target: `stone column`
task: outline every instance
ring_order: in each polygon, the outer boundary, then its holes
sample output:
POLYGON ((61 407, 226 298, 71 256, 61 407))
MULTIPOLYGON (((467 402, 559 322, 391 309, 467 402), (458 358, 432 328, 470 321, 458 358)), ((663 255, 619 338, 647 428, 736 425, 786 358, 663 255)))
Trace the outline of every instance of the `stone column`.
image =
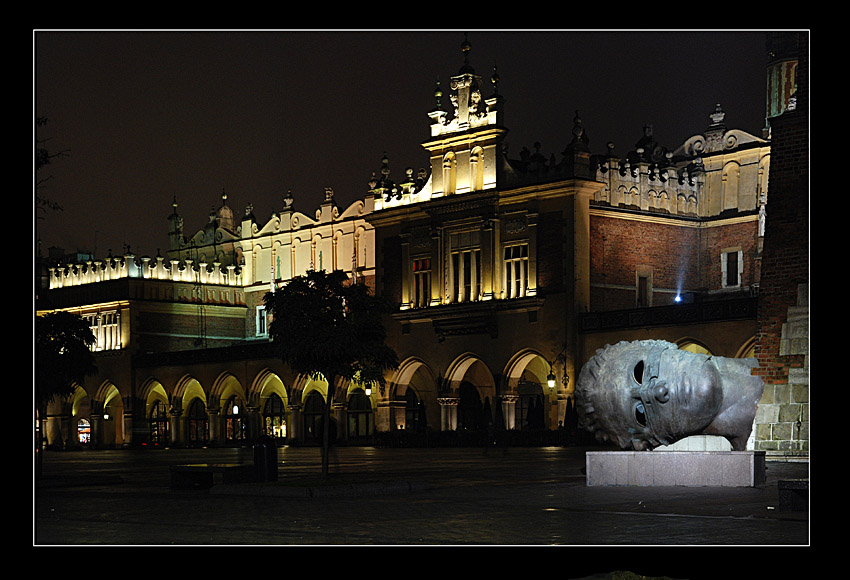
POLYGON ((122 414, 122 426, 123 430, 122 437, 122 447, 128 447, 132 446, 134 438, 133 435, 134 424, 133 417, 133 413, 132 409, 129 409, 125 403, 122 414))
POLYGON ((402 268, 401 293, 401 309, 409 308, 412 300, 411 295, 411 271, 412 267, 410 259, 410 236, 407 232, 401 235, 401 264, 402 268))
POLYGON ((436 306, 442 304, 444 296, 444 285, 445 273, 442 264, 441 239, 442 235, 441 228, 435 227, 431 232, 431 275, 430 306, 436 306))
POLYGON ((442 397, 437 399, 441 410, 441 431, 453 431, 457 429, 457 408, 459 399, 455 397, 442 397))
POLYGON ((73 424, 73 417, 69 414, 63 414, 59 419, 59 438, 58 445, 63 449, 67 449, 75 445, 74 433, 71 428, 73 424))
POLYGON ((404 429, 406 424, 406 401, 389 401, 390 415, 390 429, 404 429))
POLYGON ((90 437, 90 442, 89 444, 92 448, 97 449, 101 447, 103 443, 102 439, 103 421, 102 415, 93 413, 90 416, 90 426, 91 430, 90 437))
POLYGON ((183 441, 183 434, 181 429, 183 422, 181 421, 182 409, 171 409, 169 412, 170 417, 169 440, 169 444, 173 446, 183 441))
POLYGON ((498 291, 500 287, 501 263, 502 259, 501 254, 499 229, 500 225, 499 219, 488 219, 482 230, 481 246, 482 252, 482 287, 483 299, 487 300, 499 297, 498 291))
POLYGON ((290 439, 294 441, 304 441, 302 407, 300 404, 290 404, 287 408, 288 411, 287 416, 288 423, 287 428, 287 439, 290 439))
POLYGON ((537 237, 538 213, 527 213, 528 239, 528 278, 526 281, 526 296, 535 296, 537 293, 537 237))
POLYGON ((375 415, 374 428, 376 432, 387 432, 393 429, 392 427, 394 419, 389 401, 384 399, 380 399, 376 402, 375 409, 375 415))
POLYGON ((506 429, 511 430, 516 428, 515 421, 515 406, 518 399, 518 395, 510 394, 506 394, 502 396, 503 413, 504 415, 506 429))
POLYGON ((208 443, 211 445, 220 443, 219 439, 221 431, 221 427, 220 409, 216 408, 215 409, 207 407, 207 411, 209 436, 208 443))
POLYGON ((245 436, 247 441, 255 441, 263 432, 262 418, 259 407, 255 405, 250 405, 245 404, 245 410, 246 432, 245 436))
POLYGON ((347 427, 347 403, 333 402, 331 410, 331 419, 336 422, 337 428, 337 441, 343 440, 348 438, 347 427))

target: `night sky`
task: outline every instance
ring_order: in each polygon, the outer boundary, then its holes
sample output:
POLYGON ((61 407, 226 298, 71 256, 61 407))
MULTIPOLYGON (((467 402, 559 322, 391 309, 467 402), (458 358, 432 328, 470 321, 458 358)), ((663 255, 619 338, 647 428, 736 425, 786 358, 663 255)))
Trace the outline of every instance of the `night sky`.
MULTIPOLYGON (((224 190, 237 218, 249 202, 263 224, 291 189, 297 209, 312 216, 330 186, 342 208, 365 195, 370 174, 379 170, 382 154, 388 154, 392 178, 401 178, 406 167, 426 167, 429 159, 420 144, 430 138, 428 112, 435 107, 434 86, 439 79, 447 106, 449 78, 461 68, 464 31, 271 31, 267 32, 33 31, 33 114, 49 121, 33 134, 52 152, 68 150, 69 156, 54 161, 34 177, 50 177, 38 194, 62 205, 63 211, 34 212, 34 234, 45 254, 51 246, 118 256, 127 243, 136 255, 165 254, 171 201, 176 197, 187 235, 203 227, 224 190)), ((469 31, 470 64, 487 81, 497 65, 500 93, 505 97, 509 150, 514 155, 540 141, 542 154, 558 158, 570 140, 574 114, 578 110, 594 153, 603 153, 611 140, 617 153, 625 154, 641 136, 644 124, 652 124, 655 138, 670 150, 707 127, 716 102, 726 111, 726 125, 759 136, 765 123, 765 32, 715 31, 469 31)))

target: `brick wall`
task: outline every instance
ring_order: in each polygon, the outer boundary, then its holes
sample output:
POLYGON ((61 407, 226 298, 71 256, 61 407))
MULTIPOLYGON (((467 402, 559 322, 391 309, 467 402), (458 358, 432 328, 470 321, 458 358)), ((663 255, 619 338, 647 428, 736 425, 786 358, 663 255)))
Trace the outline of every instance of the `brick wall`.
POLYGON ((699 228, 595 215, 591 220, 591 280, 592 288, 591 309, 595 311, 635 308, 636 274, 639 268, 651 271, 654 306, 671 303, 676 294, 662 290, 700 291, 717 290, 722 287, 721 272, 721 250, 738 247, 743 251, 744 266, 741 285, 748 286, 757 281, 757 220, 699 228))
POLYGON ((704 228, 701 233, 701 269, 700 278, 702 287, 709 290, 714 290, 722 288, 722 273, 720 265, 722 250, 730 248, 740 248, 743 254, 743 269, 741 279, 741 286, 750 286, 759 281, 758 274, 758 251, 757 244, 758 222, 755 220, 742 223, 734 223, 721 226, 704 228))

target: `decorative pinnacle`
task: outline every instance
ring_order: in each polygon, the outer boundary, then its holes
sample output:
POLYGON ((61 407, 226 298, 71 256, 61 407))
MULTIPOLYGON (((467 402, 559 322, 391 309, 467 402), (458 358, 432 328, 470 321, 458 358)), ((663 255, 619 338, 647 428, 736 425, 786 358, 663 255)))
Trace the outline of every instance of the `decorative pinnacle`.
POLYGON ((464 55, 464 63, 459 72, 462 74, 470 73, 474 73, 473 69, 469 63, 469 53, 471 49, 471 43, 468 42, 467 35, 469 33, 464 33, 464 40, 461 45, 461 49, 464 55))

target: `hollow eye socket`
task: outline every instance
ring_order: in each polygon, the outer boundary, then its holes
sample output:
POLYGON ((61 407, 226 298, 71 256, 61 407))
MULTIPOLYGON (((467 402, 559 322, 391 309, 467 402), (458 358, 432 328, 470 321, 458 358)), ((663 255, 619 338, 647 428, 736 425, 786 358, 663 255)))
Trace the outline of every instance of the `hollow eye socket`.
POLYGON ((644 406, 642 402, 637 402, 634 409, 636 422, 641 426, 644 427, 646 426, 646 418, 644 406))
POLYGON ((644 361, 639 361, 635 366, 633 370, 633 375, 634 379, 638 384, 642 384, 644 371, 644 361))

